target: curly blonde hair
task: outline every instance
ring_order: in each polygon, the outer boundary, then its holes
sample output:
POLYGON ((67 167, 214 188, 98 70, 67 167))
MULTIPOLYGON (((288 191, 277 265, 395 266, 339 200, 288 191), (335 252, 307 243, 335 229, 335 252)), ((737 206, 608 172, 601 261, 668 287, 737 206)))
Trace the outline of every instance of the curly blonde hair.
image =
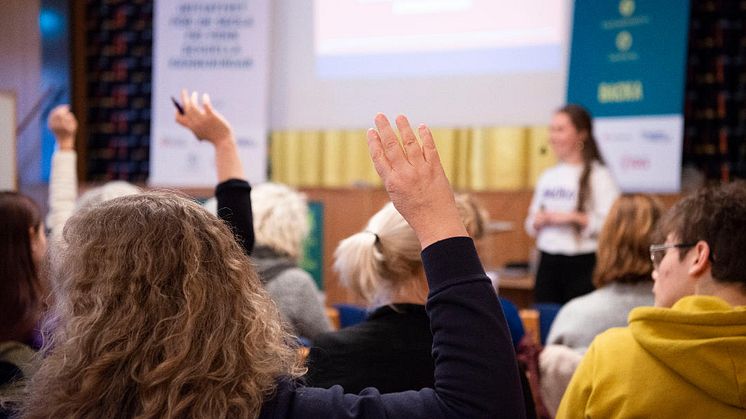
POLYGON ((279 313, 264 290, 253 267, 226 225, 190 200, 172 194, 152 192, 115 199, 87 209, 72 217, 64 228, 61 252, 54 258, 55 300, 48 323, 53 331, 45 344, 43 365, 31 381, 22 410, 23 417, 108 417, 164 418, 183 417, 258 417, 263 401, 274 393, 278 378, 299 376, 304 373, 292 338, 281 324, 279 313))

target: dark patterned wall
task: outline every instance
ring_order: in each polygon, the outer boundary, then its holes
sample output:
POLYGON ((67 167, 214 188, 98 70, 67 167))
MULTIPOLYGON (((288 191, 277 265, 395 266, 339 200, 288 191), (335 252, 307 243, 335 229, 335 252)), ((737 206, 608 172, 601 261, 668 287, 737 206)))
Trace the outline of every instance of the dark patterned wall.
POLYGON ((134 182, 145 182, 149 172, 150 111, 152 60, 152 38, 153 0, 88 0, 86 10, 87 17, 86 40, 87 63, 86 72, 89 111, 88 168, 88 180, 99 181, 118 179, 134 182))
POLYGON ((692 14, 690 26, 689 50, 685 110, 684 163, 692 165, 703 171, 709 180, 731 180, 736 177, 746 178, 746 65, 746 0, 691 0, 692 14))

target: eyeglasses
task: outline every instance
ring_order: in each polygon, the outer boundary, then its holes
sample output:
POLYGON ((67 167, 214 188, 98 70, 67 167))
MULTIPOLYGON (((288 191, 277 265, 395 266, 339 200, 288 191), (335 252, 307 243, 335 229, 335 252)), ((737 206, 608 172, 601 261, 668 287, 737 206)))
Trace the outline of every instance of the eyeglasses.
POLYGON ((662 260, 665 256, 667 250, 673 248, 687 248, 694 247, 697 243, 680 243, 678 244, 654 244, 649 247, 650 257, 654 267, 657 270, 662 260))

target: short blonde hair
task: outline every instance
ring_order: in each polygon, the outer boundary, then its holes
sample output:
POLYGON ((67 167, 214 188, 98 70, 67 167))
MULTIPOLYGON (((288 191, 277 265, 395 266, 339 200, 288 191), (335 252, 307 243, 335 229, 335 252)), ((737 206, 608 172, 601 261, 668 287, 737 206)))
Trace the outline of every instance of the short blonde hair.
POLYGON ((617 198, 609 212, 598 239, 597 261, 594 271, 593 282, 597 289, 613 282, 621 282, 636 283, 651 278, 653 267, 650 260, 649 251, 656 225, 663 214, 663 207, 660 201, 653 196, 642 194, 626 194, 617 198))
MULTIPOLYGON (((356 233, 340 242, 335 252, 334 268, 343 284, 369 303, 385 304, 389 302, 390 296, 399 288, 407 285, 409 280, 422 269, 420 243, 413 230, 391 203, 387 203, 384 207, 371 217, 363 231, 356 233)), ((479 238, 484 234, 488 213, 470 195, 460 194, 455 197, 457 207, 469 234, 474 238, 479 238)))
POLYGON ((254 228, 257 245, 269 247, 275 251, 295 259, 299 258, 303 242, 309 231, 308 206, 304 195, 285 185, 271 182, 267 182, 253 188, 251 194, 254 228))
POLYGON ((78 199, 76 203, 76 208, 79 210, 87 208, 115 198, 141 193, 143 191, 137 186, 125 181, 111 181, 89 190, 82 194, 78 199))

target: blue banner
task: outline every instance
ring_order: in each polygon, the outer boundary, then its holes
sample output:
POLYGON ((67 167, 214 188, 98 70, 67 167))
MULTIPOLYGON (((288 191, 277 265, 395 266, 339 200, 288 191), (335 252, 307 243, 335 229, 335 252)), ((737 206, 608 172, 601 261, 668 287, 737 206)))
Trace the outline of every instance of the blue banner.
POLYGON ((583 104, 596 116, 616 116, 679 114, 683 111, 683 95, 685 84, 685 70, 689 13, 689 0, 619 0, 613 1, 575 0, 567 98, 568 102, 583 104))
POLYGON ((683 116, 689 8, 689 0, 576 0, 575 5, 568 81, 567 102, 580 104, 588 108, 594 116, 594 133, 607 165, 624 192, 678 192, 680 187, 683 116))

